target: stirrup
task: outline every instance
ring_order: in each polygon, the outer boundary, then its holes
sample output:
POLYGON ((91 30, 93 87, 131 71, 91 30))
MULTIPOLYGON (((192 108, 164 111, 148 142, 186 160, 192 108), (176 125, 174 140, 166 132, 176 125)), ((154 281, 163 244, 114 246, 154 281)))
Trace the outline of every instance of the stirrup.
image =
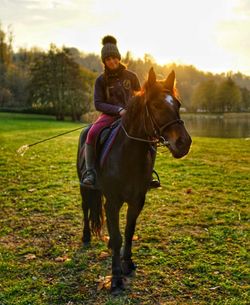
POLYGON ((160 179, 158 173, 154 170, 151 172, 156 175, 157 179, 158 180, 152 179, 149 186, 149 189, 156 188, 162 187, 161 186, 161 184, 160 179))
POLYGON ((80 180, 80 185, 85 187, 94 188, 95 188, 96 180, 96 171, 93 169, 89 169, 84 171, 80 180), (89 178, 88 176, 89 174, 89 178))

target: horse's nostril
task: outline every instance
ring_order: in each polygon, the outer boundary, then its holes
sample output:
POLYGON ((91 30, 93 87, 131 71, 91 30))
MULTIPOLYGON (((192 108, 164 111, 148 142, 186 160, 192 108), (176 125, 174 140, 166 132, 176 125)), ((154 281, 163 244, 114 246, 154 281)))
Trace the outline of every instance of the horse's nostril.
POLYGON ((185 143, 181 137, 179 138, 178 138, 176 142, 176 146, 180 148, 184 146, 185 144, 185 143))
POLYGON ((177 150, 179 150, 181 152, 188 152, 189 149, 192 141, 190 137, 189 136, 187 137, 179 137, 176 141, 176 146, 177 150))

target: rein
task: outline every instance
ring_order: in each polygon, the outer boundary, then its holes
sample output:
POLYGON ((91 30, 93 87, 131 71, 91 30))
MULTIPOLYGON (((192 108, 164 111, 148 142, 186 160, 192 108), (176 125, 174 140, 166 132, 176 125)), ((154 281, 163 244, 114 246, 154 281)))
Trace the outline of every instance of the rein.
MULTIPOLYGON (((126 136, 130 139, 142 142, 151 143, 156 144, 160 142, 164 145, 167 146, 171 145, 170 144, 168 140, 164 138, 162 134, 164 130, 171 126, 175 124, 184 124, 183 120, 179 119, 173 120, 167 123, 162 126, 159 126, 154 117, 149 111, 147 104, 146 106, 146 117, 148 117, 150 121, 154 135, 155 135, 155 139, 151 140, 138 137, 132 136, 127 132, 123 124, 121 122, 121 126, 126 136)), ((146 126, 146 120, 144 115, 144 125, 145 133, 147 133, 146 126)))
POLYGON ((125 128, 123 124, 121 122, 121 126, 126 136, 130 139, 143 142, 150 143, 158 143, 159 141, 159 139, 151 140, 144 139, 142 138, 136 137, 129 135, 125 128))

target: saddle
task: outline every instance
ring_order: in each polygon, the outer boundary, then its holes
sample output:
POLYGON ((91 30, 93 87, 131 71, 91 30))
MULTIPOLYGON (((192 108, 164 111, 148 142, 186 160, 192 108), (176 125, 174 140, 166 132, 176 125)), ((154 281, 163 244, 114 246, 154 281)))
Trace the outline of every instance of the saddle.
POLYGON ((121 119, 119 119, 113 123, 108 127, 106 127, 101 130, 96 142, 95 148, 97 157, 97 160, 99 160, 99 164, 102 168, 104 164, 106 159, 120 129, 121 125, 121 119))
MULTIPOLYGON (((121 123, 120 125, 120 118, 109 126, 102 129, 97 137, 96 141, 95 142, 95 153, 97 157, 95 162, 100 166, 98 167, 103 167, 104 164, 110 150, 111 149, 119 130, 120 130, 121 123)), ((87 136, 88 133, 92 125, 92 124, 88 126, 82 131, 82 132, 80 136, 80 150, 79 154, 80 162, 81 167, 80 165, 81 170, 84 170, 85 164, 85 158, 84 151, 85 143, 87 136)))

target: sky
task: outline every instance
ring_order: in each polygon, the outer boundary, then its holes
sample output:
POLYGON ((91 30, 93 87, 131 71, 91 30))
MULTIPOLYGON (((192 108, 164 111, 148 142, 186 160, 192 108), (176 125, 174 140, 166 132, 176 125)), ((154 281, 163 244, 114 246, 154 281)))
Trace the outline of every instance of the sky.
POLYGON ((125 56, 126 52, 130 51, 135 58, 143 58, 144 54, 151 54, 158 64, 167 64, 174 61, 179 64, 193 65, 201 70, 217 73, 230 71, 241 72, 250 76, 250 0, 0 0, 0 20, 3 31, 10 25, 14 35, 14 48, 24 47, 29 48, 35 46, 45 49, 49 48, 50 43, 55 43, 59 48, 63 45, 77 48, 83 52, 100 54, 102 37, 108 34, 114 35, 117 40, 117 44, 121 54, 125 56))

